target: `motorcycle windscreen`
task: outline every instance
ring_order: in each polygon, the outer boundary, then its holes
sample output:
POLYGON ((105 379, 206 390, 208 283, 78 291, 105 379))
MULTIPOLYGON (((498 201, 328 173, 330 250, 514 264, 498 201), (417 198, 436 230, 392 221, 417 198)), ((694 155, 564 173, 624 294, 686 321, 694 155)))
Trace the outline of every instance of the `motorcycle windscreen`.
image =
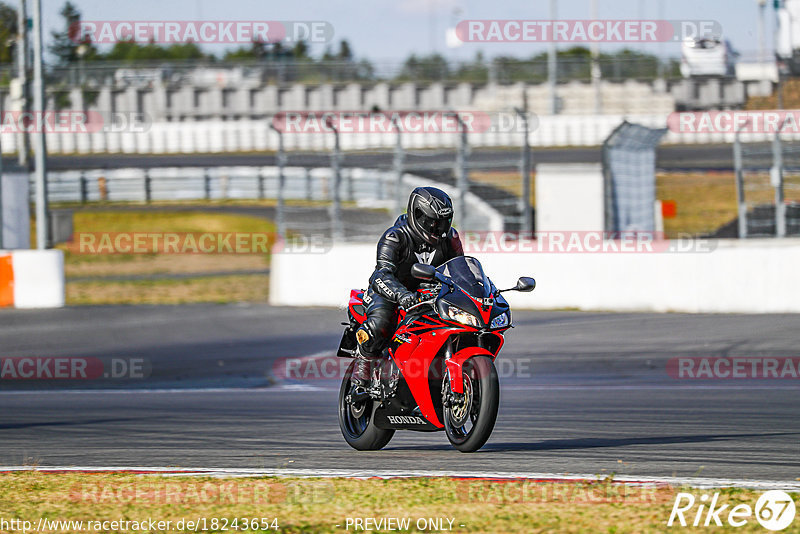
POLYGON ((484 272, 479 261, 473 257, 465 256, 460 256, 450 260, 438 267, 439 271, 446 276, 450 277, 456 285, 475 298, 486 298, 491 296, 492 286, 484 272))

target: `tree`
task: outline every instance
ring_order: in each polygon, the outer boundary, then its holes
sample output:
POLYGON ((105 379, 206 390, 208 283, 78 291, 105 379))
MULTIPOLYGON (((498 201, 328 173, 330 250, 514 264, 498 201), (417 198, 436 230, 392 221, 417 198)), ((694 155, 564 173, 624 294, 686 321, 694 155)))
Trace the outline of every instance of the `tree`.
POLYGON ((425 81, 434 81, 443 80, 447 78, 449 74, 449 66, 447 60, 439 54, 434 54, 417 58, 413 53, 404 63, 398 78, 400 80, 425 81))
POLYGON ((455 73, 455 78, 462 81, 483 82, 488 80, 489 76, 489 70, 482 52, 477 51, 473 61, 460 64, 455 73))
POLYGON ((223 60, 230 61, 253 60, 262 60, 268 57, 270 53, 265 44, 261 41, 253 41, 249 47, 240 47, 233 51, 229 51, 224 55, 223 60))
POLYGON ((99 54, 90 37, 80 35, 80 30, 81 14, 78 10, 71 2, 67 1, 61 9, 60 14, 64 19, 65 25, 63 31, 54 31, 51 33, 53 42, 49 47, 50 52, 58 58, 59 62, 63 65, 71 63, 80 59, 78 52, 80 46, 83 54, 83 59, 90 60, 99 58, 99 54))
POLYGON ((0 1, 0 63, 11 63, 14 59, 14 46, 13 41, 17 36, 18 31, 17 22, 17 13, 15 9, 0 1))
POLYGON ((348 41, 344 39, 340 41, 339 50, 337 57, 337 59, 347 61, 351 61, 353 58, 353 54, 350 46, 348 41))
POLYGON ((310 59, 308 54, 309 50, 308 44, 303 40, 299 40, 295 45, 292 51, 292 53, 295 59, 310 59))
POLYGON ((130 62, 143 61, 209 59, 213 57, 203 53, 199 46, 192 42, 175 44, 167 46, 162 46, 152 41, 144 45, 129 40, 117 42, 109 52, 102 58, 113 61, 130 62))

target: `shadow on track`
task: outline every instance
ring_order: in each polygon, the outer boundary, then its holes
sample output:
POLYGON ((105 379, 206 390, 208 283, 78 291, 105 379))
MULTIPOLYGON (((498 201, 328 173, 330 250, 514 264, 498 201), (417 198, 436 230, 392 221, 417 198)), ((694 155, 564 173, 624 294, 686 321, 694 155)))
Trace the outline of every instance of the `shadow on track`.
POLYGON ((0 424, 0 430, 12 430, 38 427, 65 426, 72 426, 89 425, 132 421, 146 419, 144 418, 107 418, 103 419, 92 419, 84 420, 62 421, 35 422, 25 423, 0 424))
MULTIPOLYGON (((552 440, 541 442, 514 442, 488 443, 477 453, 524 451, 543 451, 622 447, 632 445, 661 445, 725 441, 752 437, 765 438, 776 436, 798 435, 797 431, 778 433, 717 434, 707 434, 668 436, 648 436, 621 438, 586 438, 559 440, 552 440)), ((450 445, 435 445, 431 446, 421 446, 387 447, 386 450, 399 451, 443 450, 451 449, 450 445)))
POLYGON ((781 436, 799 434, 798 433, 758 433, 736 434, 706 434, 667 436, 647 436, 623 438, 586 438, 562 440, 552 440, 535 443, 489 443, 482 448, 481 452, 503 452, 524 450, 529 451, 539 451, 621 447, 632 445, 656 445, 694 443, 721 441, 755 437, 761 438, 773 436, 781 436))

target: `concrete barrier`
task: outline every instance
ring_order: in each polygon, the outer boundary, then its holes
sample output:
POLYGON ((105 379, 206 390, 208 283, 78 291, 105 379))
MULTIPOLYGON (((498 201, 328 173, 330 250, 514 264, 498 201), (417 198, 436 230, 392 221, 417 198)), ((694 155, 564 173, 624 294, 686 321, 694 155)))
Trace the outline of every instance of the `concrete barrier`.
MULTIPOLYGON (((96 153, 101 154, 129 153, 146 154, 181 153, 223 153, 228 152, 278 150, 278 135, 269 129, 269 121, 241 119, 232 121, 210 120, 175 122, 153 122, 143 131, 103 131, 91 133, 46 133, 48 154, 96 153)), ((529 133, 529 143, 534 147, 569 146, 599 146, 623 120, 653 128, 666 128, 668 114, 629 113, 604 115, 543 115, 538 118, 538 127, 529 133)), ((341 149, 345 151, 372 149, 392 149, 396 143, 396 136, 371 133, 348 133, 340 135, 341 149)), ((285 150, 330 151, 334 143, 334 136, 329 133, 288 133, 284 135, 285 150)), ((460 134, 426 132, 404 135, 403 141, 408 149, 454 148, 458 146, 460 134)), ((468 138, 471 147, 496 147, 521 146, 524 134, 516 130, 510 131, 485 131, 469 133, 468 138)), ((663 144, 733 143, 735 134, 722 132, 700 133, 670 131, 664 136, 663 144)), ((0 134, 3 154, 11 154, 17 152, 18 136, 14 133, 0 134)), ((772 133, 746 132, 740 135, 743 142, 768 142, 772 140, 772 133)), ((800 132, 782 133, 782 140, 800 141, 800 132)))
MULTIPOLYGON (((583 310, 613 310, 624 311, 753 313, 800 312, 800 286, 797 282, 797 266, 800 262, 800 239, 753 239, 749 240, 696 241, 692 243, 673 241, 666 243, 673 251, 642 253, 547 253, 531 252, 501 253, 473 253, 481 262, 495 285, 501 288, 513 286, 518 276, 524 275, 536 277, 537 289, 531 294, 508 293, 508 300, 515 309, 544 309, 575 308, 583 310), (691 247, 694 252, 678 252, 678 247, 691 247)), ((270 302, 276 305, 316 306, 344 306, 351 288, 364 288, 374 267, 376 250, 375 244, 342 244, 323 255, 273 254, 270 302)))
POLYGON ((65 293, 63 252, 59 250, 22 250, 4 251, 0 250, 0 307, 31 308, 50 308, 63 307, 65 302, 65 293))

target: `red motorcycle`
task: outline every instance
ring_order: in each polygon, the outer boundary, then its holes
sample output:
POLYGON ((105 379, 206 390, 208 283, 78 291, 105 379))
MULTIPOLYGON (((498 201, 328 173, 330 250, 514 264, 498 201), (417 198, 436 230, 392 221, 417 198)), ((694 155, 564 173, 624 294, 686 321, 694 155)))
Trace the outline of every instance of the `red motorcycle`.
MULTIPOLYGON (((396 430, 437 431, 444 429, 451 444, 461 452, 473 452, 483 446, 492 432, 496 419, 499 401, 499 384, 494 362, 504 342, 504 332, 512 326, 509 305, 500 293, 512 290, 528 292, 535 288, 535 279, 521 276, 514 288, 498 291, 485 274, 477 259, 461 255, 438 267, 417 263, 412 268, 412 276, 422 281, 419 291, 427 299, 406 311, 398 310, 396 330, 381 360, 371 368, 371 384, 362 391, 352 392, 350 379, 356 362, 350 364, 342 382, 339 395, 339 422, 342 434, 349 445, 358 450, 376 450, 386 446, 396 430)), ((356 346, 355 332, 366 319, 362 291, 352 289, 349 304, 349 319, 337 353, 341 357, 354 357, 356 346)))

